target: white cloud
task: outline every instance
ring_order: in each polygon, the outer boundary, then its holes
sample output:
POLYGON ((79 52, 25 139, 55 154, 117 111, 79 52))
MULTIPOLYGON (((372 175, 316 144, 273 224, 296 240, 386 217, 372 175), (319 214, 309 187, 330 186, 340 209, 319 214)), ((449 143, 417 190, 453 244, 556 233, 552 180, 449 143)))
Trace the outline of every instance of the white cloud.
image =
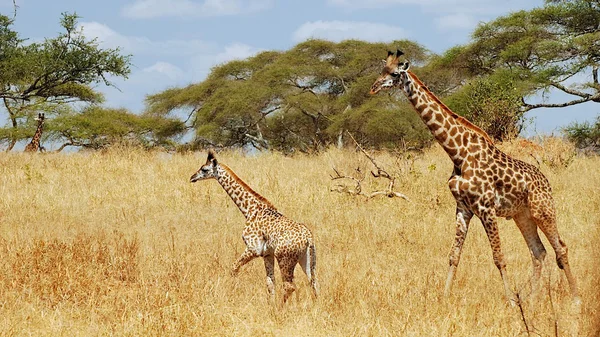
POLYGON ((472 29, 476 26, 479 21, 472 16, 462 13, 452 14, 443 16, 436 19, 436 23, 437 27, 441 30, 454 29, 472 29))
POLYGON ((164 55, 177 55, 182 56, 199 53, 214 48, 214 44, 198 40, 176 40, 154 41, 146 37, 122 35, 103 24, 96 22, 81 22, 79 26, 82 30, 84 35, 89 39, 96 38, 100 45, 104 48, 114 48, 119 47, 124 53, 141 54, 164 55))
POLYGON ((154 40, 141 36, 127 36, 120 33, 103 24, 96 22, 82 22, 79 27, 88 40, 96 38, 102 48, 113 48, 120 47, 123 54, 133 54, 133 60, 132 71, 128 79, 108 76, 109 81, 115 84, 116 88, 100 85, 96 88, 105 94, 107 101, 107 105, 115 107, 125 107, 135 112, 143 110, 144 96, 162 91, 170 87, 184 86, 188 84, 204 80, 213 66, 236 59, 244 59, 259 53, 262 49, 239 43, 235 43, 222 47, 214 43, 197 40, 154 40))
POLYGON ((178 67, 170 63, 166 62, 159 61, 151 66, 142 69, 143 72, 150 73, 157 73, 165 76, 172 80, 175 80, 184 76, 184 72, 178 67))
POLYGON ((245 44, 239 43, 233 43, 233 44, 226 46, 223 51, 217 54, 215 59, 217 63, 224 63, 235 59, 236 60, 244 59, 253 56, 262 51, 262 49, 256 48, 245 44))
POLYGON ((273 4, 274 0, 205 0, 201 1, 183 0, 172 0, 168 1, 162 0, 137 0, 133 3, 125 6, 122 10, 122 15, 132 18, 144 19, 160 17, 205 17, 244 14, 261 11, 270 8, 273 4))
POLYGON ((406 38, 407 34, 401 27, 383 24, 366 22, 344 21, 316 21, 302 24, 293 34, 293 39, 297 42, 312 38, 318 38, 337 42, 348 39, 357 39, 375 42, 389 41, 406 38))

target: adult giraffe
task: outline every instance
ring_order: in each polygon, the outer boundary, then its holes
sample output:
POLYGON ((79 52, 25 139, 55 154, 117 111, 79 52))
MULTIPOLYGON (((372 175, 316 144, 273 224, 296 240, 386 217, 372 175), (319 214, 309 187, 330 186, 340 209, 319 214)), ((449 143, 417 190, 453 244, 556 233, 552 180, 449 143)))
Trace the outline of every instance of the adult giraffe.
POLYGON ((371 87, 370 94, 395 87, 401 88, 436 140, 450 157, 454 164, 453 172, 447 183, 456 201, 456 236, 449 255, 450 266, 445 286, 445 295, 449 294, 471 218, 476 215, 481 221, 491 244, 494 262, 500 272, 506 295, 510 302, 514 300, 506 275, 505 262, 501 247, 496 217, 513 218, 525 239, 532 256, 533 264, 532 289, 533 293, 538 289, 543 262, 546 252, 538 234, 538 228, 546 235, 556 254, 557 264, 566 274, 575 302, 580 303, 577 285, 568 262, 567 247, 561 239, 557 230, 555 208, 550 185, 545 176, 534 166, 511 157, 499 150, 484 131, 467 120, 453 112, 438 99, 409 69, 409 63, 398 61, 402 53, 399 49, 396 54, 389 52, 381 74, 371 87))

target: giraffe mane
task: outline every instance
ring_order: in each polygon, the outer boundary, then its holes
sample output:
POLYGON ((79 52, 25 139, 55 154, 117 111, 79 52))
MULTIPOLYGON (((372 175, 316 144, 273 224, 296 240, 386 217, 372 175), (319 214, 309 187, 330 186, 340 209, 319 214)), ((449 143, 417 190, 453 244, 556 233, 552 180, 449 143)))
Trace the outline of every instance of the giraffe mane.
POLYGON ((448 107, 435 95, 428 88, 412 71, 408 70, 408 72, 413 80, 419 84, 425 92, 451 116, 458 122, 467 128, 479 134, 485 138, 490 144, 494 143, 490 136, 482 129, 471 122, 467 119, 459 115, 454 112, 448 107))
POLYGON ((236 180, 242 187, 256 198, 261 202, 273 209, 276 210, 276 207, 267 199, 261 195, 256 192, 249 186, 238 176, 233 171, 233 170, 226 165, 219 163, 220 166, 229 173, 232 178, 236 180))

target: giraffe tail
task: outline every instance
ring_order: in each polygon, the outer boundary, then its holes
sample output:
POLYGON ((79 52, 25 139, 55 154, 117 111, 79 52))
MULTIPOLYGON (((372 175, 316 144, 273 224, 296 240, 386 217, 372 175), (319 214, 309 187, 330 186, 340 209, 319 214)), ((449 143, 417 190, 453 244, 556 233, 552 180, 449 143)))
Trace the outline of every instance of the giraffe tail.
POLYGON ((306 262, 306 266, 305 270, 308 272, 307 275, 309 279, 314 296, 317 297, 318 293, 318 286, 316 274, 316 249, 313 240, 309 238, 308 245, 306 255, 307 257, 306 262))

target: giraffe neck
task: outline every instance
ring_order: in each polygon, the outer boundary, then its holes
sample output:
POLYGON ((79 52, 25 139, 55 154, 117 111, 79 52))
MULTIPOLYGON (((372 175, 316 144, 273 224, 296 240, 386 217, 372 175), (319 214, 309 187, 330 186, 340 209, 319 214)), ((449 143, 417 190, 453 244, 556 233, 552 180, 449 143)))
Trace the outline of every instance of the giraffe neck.
POLYGON ((409 81, 403 85, 403 90, 411 103, 436 140, 443 148, 453 161, 457 165, 461 163, 469 152, 468 148, 473 145, 488 146, 493 144, 491 138, 481 129, 463 117, 458 115, 452 111, 423 84, 414 73, 408 71, 409 81))
POLYGON ((223 164, 219 164, 217 168, 217 174, 216 179, 228 194, 245 217, 248 219, 254 218, 259 210, 265 208, 275 208, 268 200, 253 190, 233 172, 230 168, 223 164))
POLYGON ((40 141, 43 130, 43 121, 39 121, 41 122, 38 122, 38 126, 34 135, 31 141, 27 146, 27 150, 32 151, 36 151, 39 149, 40 141))

